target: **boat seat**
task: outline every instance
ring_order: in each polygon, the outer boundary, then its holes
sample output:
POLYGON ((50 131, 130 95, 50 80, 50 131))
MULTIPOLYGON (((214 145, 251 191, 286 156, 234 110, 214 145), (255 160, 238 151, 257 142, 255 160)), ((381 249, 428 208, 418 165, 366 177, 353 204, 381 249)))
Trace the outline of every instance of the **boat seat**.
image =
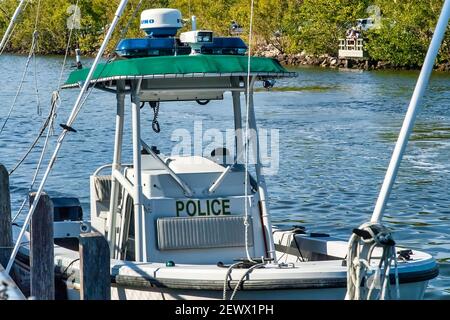
MULTIPOLYGON (((157 218, 157 231, 158 249, 162 251, 167 250, 198 249, 224 248, 239 247, 245 247, 245 229, 243 216, 231 216, 227 217, 209 217, 195 218, 173 217, 157 218)), ((248 246, 253 246, 253 232, 252 227, 248 227, 248 246)), ((251 217, 248 217, 249 223, 252 226, 251 217)))
POLYGON ((109 202, 111 193, 111 186, 112 176, 108 175, 110 176, 95 176, 94 179, 96 201, 103 202, 109 202))
MULTIPOLYGON (((106 176, 93 176, 94 190, 95 194, 96 210, 97 216, 102 217, 100 218, 106 219, 107 215, 109 211, 111 195, 112 175, 106 176)), ((118 203, 121 204, 122 194, 122 189, 119 184, 119 192, 118 203)))

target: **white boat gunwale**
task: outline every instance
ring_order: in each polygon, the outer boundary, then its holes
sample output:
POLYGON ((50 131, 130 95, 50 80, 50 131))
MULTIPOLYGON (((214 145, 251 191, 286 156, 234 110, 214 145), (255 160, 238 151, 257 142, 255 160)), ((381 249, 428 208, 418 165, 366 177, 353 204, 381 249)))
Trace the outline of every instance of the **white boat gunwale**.
MULTIPOLYGON (((228 269, 214 265, 188 265, 182 264, 169 267, 162 263, 143 262, 139 263, 129 261, 111 260, 111 285, 140 290, 153 288, 183 290, 199 290, 222 291, 224 286, 224 275, 228 269), (182 271, 183 277, 178 273, 182 271)), ((298 262, 292 267, 281 268, 274 265, 261 269, 257 269, 241 284, 240 291, 303 290, 342 288, 346 287, 347 276, 343 258, 329 256, 327 260, 298 262)), ((399 284, 405 284, 426 282, 436 277, 439 273, 439 267, 431 255, 414 249, 414 260, 399 262, 399 284)), ((67 281, 76 287, 79 282, 79 252, 55 245, 55 273, 60 280, 67 281)), ((345 241, 331 237, 310 237, 306 235, 297 235, 300 241, 305 238, 319 244, 329 241, 334 244, 329 248, 334 249, 338 246, 345 248, 347 244, 345 241)), ((21 248, 17 257, 21 264, 21 268, 26 270, 29 265, 28 253, 30 244, 26 243, 21 248)), ((228 288, 234 288, 238 283, 239 279, 246 269, 233 269, 232 279, 227 282, 228 288)), ((278 244, 278 254, 284 254, 289 247, 278 244)), ((395 276, 392 270, 390 276, 390 283, 395 285, 395 276)), ((298 250, 292 257, 296 258, 301 256, 298 250)), ((289 249, 294 249, 294 242, 290 242, 289 249)), ((340 252, 329 252, 330 255, 340 255, 340 252)))

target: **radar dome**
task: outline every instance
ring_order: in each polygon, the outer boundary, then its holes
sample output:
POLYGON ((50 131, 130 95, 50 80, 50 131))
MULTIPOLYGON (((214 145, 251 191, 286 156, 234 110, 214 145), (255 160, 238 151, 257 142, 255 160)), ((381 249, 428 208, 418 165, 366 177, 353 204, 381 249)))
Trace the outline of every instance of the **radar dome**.
POLYGON ((182 16, 180 11, 176 9, 171 9, 166 8, 162 9, 153 9, 145 10, 141 13, 141 17, 140 28, 150 37, 171 37, 175 36, 178 30, 183 27, 182 22, 182 16))

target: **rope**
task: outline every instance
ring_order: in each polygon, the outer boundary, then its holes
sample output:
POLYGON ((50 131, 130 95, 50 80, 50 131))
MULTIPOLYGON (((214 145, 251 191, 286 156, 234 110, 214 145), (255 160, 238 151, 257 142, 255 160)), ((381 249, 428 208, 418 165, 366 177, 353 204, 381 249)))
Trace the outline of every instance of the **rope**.
MULTIPOLYGON (((41 153, 39 161, 37 166, 31 183, 29 189, 28 193, 32 191, 42 164, 45 153, 46 152, 50 136, 53 131, 53 125, 56 119, 58 109, 61 103, 61 99, 59 94, 61 89, 62 79, 67 61, 67 59, 69 52, 72 38, 73 30, 71 27, 66 47, 64 59, 62 64, 59 78, 57 88, 57 90, 52 93, 51 105, 51 109, 49 114, 41 128, 38 135, 25 154, 22 158, 10 172, 9 175, 12 175, 13 172, 18 169, 25 160, 36 146, 38 142, 44 133, 46 128, 48 128, 45 141, 41 153)), ((20 215, 26 205, 28 198, 27 194, 18 211, 12 220, 13 224, 20 215)), ((79 0, 77 0, 75 5, 78 6, 79 0)), ((36 22, 37 27, 38 15, 37 13, 36 22)), ((75 15, 72 22, 74 23, 75 19, 75 15)))
POLYGON ((238 262, 236 263, 231 265, 228 269, 225 277, 223 289, 223 300, 227 300, 227 296, 226 294, 228 281, 229 277, 231 282, 231 273, 233 269, 243 264, 243 262, 238 262))
POLYGON ((239 288, 244 280, 253 270, 264 267, 264 266, 266 263, 264 262, 262 263, 256 264, 248 269, 242 276, 239 280, 233 291, 232 296, 231 294, 230 300, 233 300, 239 288))
MULTIPOLYGON (((36 98, 37 108, 37 113, 40 117, 42 115, 40 107, 40 101, 38 85, 37 74, 37 70, 36 55, 34 51, 33 54, 34 74, 34 81, 36 98)), ((34 31, 37 32, 38 28, 39 18, 40 14, 41 0, 38 1, 38 6, 36 14, 35 24, 35 28, 34 31)))
MULTIPOLYGON (((70 48, 70 45, 74 28, 70 28, 69 36, 68 39, 66 47, 65 54, 61 70, 58 82, 58 92, 59 92, 61 87, 62 79, 64 72, 66 63, 70 48)), ((75 23, 75 19, 76 15, 73 15, 72 23, 72 27, 75 23)), ((78 8, 79 0, 77 0, 75 4, 76 8, 77 6, 78 8)))
POLYGON ((358 229, 354 229, 348 245, 347 264, 347 287, 346 300, 371 300, 374 292, 378 289, 378 295, 374 298, 382 300, 392 299, 391 294, 390 273, 392 264, 394 264, 396 293, 396 299, 400 298, 398 275, 397 260, 395 246, 395 242, 390 231, 385 227, 376 223, 368 223, 361 225, 358 229), (382 248, 382 254, 375 269, 371 264, 375 248, 382 248))
POLYGON ((121 30, 120 34, 119 39, 123 39, 126 35, 133 19, 135 18, 138 12, 142 5, 143 1, 144 0, 140 0, 140 1, 135 8, 132 15, 128 21, 125 27, 121 30))
MULTIPOLYGON (((37 144, 39 140, 42 136, 48 126, 52 127, 53 123, 56 118, 56 112, 60 104, 61 100, 59 94, 61 87, 62 79, 67 61, 68 56, 73 32, 73 28, 71 28, 69 34, 68 41, 66 47, 65 54, 58 81, 57 90, 52 93, 51 110, 49 114, 41 128, 37 137, 31 145, 25 154, 22 158, 10 172, 9 175, 11 175, 23 162, 28 156, 37 144)), ((45 151, 49 136, 49 133, 47 133, 46 141, 44 144, 43 152, 41 154, 41 159, 38 163, 42 163, 42 158, 45 151)), ((36 14, 36 25, 37 26, 39 14, 36 14)), ((33 187, 37 173, 37 171, 31 185, 32 185, 33 187)), ((78 6, 79 0, 77 0, 75 6, 78 6)), ((19 211, 20 212, 23 208, 23 204, 19 210, 19 211)), ((38 107, 39 105, 39 94, 38 96, 38 107)), ((75 15, 73 18, 73 23, 75 20, 75 15)), ((39 170, 40 166, 39 164, 37 170, 39 170)), ((35 77, 35 81, 38 79, 35 77)), ((36 77, 36 71, 35 71, 35 75, 36 77)), ((36 65, 35 66, 35 70, 36 70, 36 65)), ((40 0, 39 3, 40 6, 40 0)))
POLYGON ((37 72, 37 67, 36 56, 37 55, 33 54, 34 73, 34 81, 35 89, 36 101, 37 115, 41 116, 42 114, 41 108, 40 105, 40 98, 38 85, 37 72))
POLYGON ((27 60, 18 89, 14 97, 12 105, 11 105, 7 115, 0 130, 0 136, 3 131, 7 123, 10 118, 13 111, 16 105, 17 100, 22 90, 23 85, 25 81, 25 79, 31 60, 32 56, 33 57, 38 35, 36 31, 34 31, 33 34, 32 42, 31 46, 27 60))
MULTIPOLYGON (((106 48, 106 46, 112 35, 117 24, 120 19, 127 4, 128 0, 121 0, 116 12, 113 20, 104 39, 86 80, 81 90, 69 116, 66 124, 61 125, 64 129, 59 136, 54 150, 38 188, 36 192, 35 202, 38 203, 39 200, 52 169, 56 161, 64 140, 68 133, 69 132, 74 131, 71 127, 75 121, 77 116, 81 109, 80 105, 86 92, 89 87, 92 77, 98 63, 106 48)), ((32 204, 25 219, 24 224, 21 229, 17 239, 16 244, 12 252, 5 270, 9 273, 10 272, 16 256, 19 249, 18 245, 25 233, 25 231, 36 209, 36 205, 32 204)))
POLYGON ((35 79, 35 89, 37 97, 37 105, 38 115, 40 112, 39 103, 39 92, 37 86, 36 70, 35 51, 37 46, 38 36, 38 27, 40 12, 41 4, 41 0, 39 0, 36 12, 36 15, 34 29, 32 37, 32 43, 30 48, 29 53, 25 67, 21 80, 19 84, 19 87, 13 100, 13 102, 10 108, 6 118, 0 130, 0 136, 3 131, 14 109, 19 95, 20 95, 31 60, 33 58, 35 66, 35 71, 34 75, 35 79))
POLYGON ((57 100, 59 106, 59 95, 56 102, 55 97, 54 99, 56 92, 54 92, 52 96, 52 100, 51 109, 49 114, 44 123, 39 131, 38 135, 28 149, 24 155, 9 173, 9 175, 12 175, 20 166, 28 156, 37 144, 39 140, 42 136, 45 131, 45 130, 53 121, 56 115, 56 106, 57 100))
MULTIPOLYGON (((106 63, 104 64, 97 77, 93 83, 87 91, 77 110, 74 110, 68 120, 68 125, 70 126, 72 121, 77 117, 93 90, 97 84, 106 67, 113 59, 115 55, 114 51, 108 55, 106 63)), ((138 11, 139 10, 135 10, 135 11, 128 21, 128 22, 125 28, 121 30, 121 36, 125 36, 131 23, 130 23, 132 19, 134 19, 138 11)), ((119 37, 117 41, 115 43, 113 47, 116 48, 121 39, 121 37, 119 37)), ((139 3, 138 6, 140 5, 139 3)))
MULTIPOLYGON (((256 263, 247 270, 241 277, 233 290, 232 294, 230 297, 230 301, 234 299, 236 295, 238 290, 241 286, 244 280, 253 270, 264 267, 266 264, 266 260, 265 262, 263 257, 262 259, 263 263, 256 263)), ((244 265, 244 262, 238 262, 228 267, 224 282, 223 291, 223 300, 227 300, 227 287, 231 287, 231 274, 233 270, 234 269, 243 265, 244 265)))
POLYGON ((252 36, 253 30, 252 28, 253 24, 254 4, 254 0, 252 0, 251 3, 250 26, 249 33, 249 39, 248 62, 247 82, 246 105, 246 113, 245 136, 245 141, 246 145, 245 154, 245 179, 244 183, 245 195, 245 214, 244 218, 245 234, 245 247, 247 258, 250 262, 255 262, 251 257, 249 251, 248 240, 249 218, 249 214, 248 209, 249 205, 251 206, 250 200, 248 197, 248 180, 249 172, 248 168, 249 164, 249 135, 250 97, 250 74, 251 58, 252 36))

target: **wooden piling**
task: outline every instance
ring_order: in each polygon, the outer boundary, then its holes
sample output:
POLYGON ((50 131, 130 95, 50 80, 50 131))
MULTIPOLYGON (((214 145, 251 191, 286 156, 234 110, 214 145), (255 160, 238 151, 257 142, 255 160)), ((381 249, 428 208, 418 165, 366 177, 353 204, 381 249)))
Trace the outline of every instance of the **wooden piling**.
MULTIPOLYGON (((49 196, 43 193, 40 198, 33 216, 31 220, 30 266, 31 288, 31 296, 38 300, 55 300, 54 253, 53 224, 53 204, 49 196)), ((35 193, 30 193, 30 203, 34 202, 35 193)))
POLYGON ((79 251, 80 255, 80 300, 111 300, 111 295, 110 261, 110 253, 108 243, 104 236, 98 233, 89 233, 80 235, 79 251))
POLYGON ((0 262, 3 266, 7 266, 11 253, 13 244, 11 222, 11 207, 10 202, 9 179, 9 174, 5 167, 0 163, 0 262))

